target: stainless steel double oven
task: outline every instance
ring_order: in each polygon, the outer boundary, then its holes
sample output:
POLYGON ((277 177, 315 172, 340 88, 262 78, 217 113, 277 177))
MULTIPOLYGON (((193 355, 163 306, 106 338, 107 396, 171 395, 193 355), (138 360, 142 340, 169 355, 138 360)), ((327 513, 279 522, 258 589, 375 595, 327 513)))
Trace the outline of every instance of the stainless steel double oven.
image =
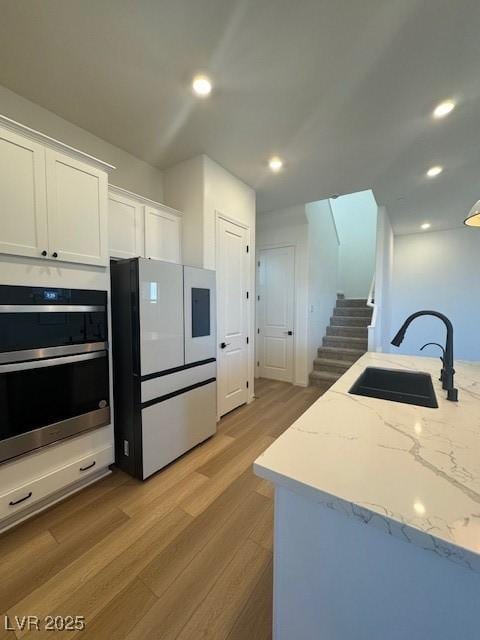
POLYGON ((107 314, 107 295, 104 291, 0 285, 0 462, 10 459, 82 432, 109 424, 110 420, 107 314))

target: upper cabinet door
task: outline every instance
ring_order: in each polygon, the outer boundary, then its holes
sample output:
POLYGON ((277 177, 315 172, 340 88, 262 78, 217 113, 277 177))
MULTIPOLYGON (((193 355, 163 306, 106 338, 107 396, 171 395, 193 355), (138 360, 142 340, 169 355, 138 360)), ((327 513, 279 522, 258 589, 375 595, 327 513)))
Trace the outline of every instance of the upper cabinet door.
POLYGON ((144 255, 144 235, 143 206, 137 201, 111 191, 109 193, 108 215, 109 219, 109 256, 117 258, 130 258, 144 255))
POLYGON ((177 263, 181 263, 181 217, 165 209, 145 206, 145 257, 155 259, 177 263))
POLYGON ((46 167, 49 235, 49 256, 61 260, 80 263, 106 266, 108 262, 107 219, 107 209, 108 187, 107 174, 103 171, 54 150, 46 149, 46 167))
POLYGON ((39 258, 48 247, 45 183, 45 150, 43 146, 5 129, 0 129, 0 252, 39 258))

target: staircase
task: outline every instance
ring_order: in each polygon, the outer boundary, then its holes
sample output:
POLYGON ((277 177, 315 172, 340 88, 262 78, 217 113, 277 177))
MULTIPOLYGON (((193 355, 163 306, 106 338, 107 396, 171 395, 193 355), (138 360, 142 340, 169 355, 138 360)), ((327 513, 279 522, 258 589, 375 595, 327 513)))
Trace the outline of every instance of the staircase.
POLYGON ((366 306, 367 299, 346 299, 339 295, 328 327, 321 346, 318 350, 318 356, 314 361, 314 368, 310 375, 310 384, 328 389, 350 366, 368 350, 368 326, 371 320, 372 309, 366 306))

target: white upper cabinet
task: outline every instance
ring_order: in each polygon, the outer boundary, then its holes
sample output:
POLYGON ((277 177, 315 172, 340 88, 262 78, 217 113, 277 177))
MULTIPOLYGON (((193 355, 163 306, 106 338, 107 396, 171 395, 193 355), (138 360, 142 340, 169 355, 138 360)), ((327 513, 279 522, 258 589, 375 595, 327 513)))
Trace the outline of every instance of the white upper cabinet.
POLYGON ((111 187, 109 191, 109 253, 111 257, 118 258, 128 258, 144 256, 144 220, 143 207, 139 201, 118 192, 116 189, 111 187))
POLYGON ((181 217, 166 207, 156 208, 146 206, 145 209, 145 257, 155 259, 178 263, 181 263, 181 217))
POLYGON ((104 266, 108 266, 108 204, 108 172, 114 167, 0 115, 0 252, 55 261, 63 261, 104 266))
POLYGON ((109 191, 109 253, 112 258, 144 257, 181 264, 182 260, 181 250, 182 240, 182 221, 181 214, 175 210, 163 205, 110 184, 109 191))
POLYGON ((11 131, 0 129, 0 252, 4 253, 37 257, 48 251, 46 197, 45 188, 45 156, 44 147, 11 131))
POLYGON ((48 208, 49 244, 51 257, 61 260, 96 265, 108 265, 107 227, 107 204, 108 184, 107 175, 102 171, 85 163, 53 150, 46 149, 47 196, 48 208))

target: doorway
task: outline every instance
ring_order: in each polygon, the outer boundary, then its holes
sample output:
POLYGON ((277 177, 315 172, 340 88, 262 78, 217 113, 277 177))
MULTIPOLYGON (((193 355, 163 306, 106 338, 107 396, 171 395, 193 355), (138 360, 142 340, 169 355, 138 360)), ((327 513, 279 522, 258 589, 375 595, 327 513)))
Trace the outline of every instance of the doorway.
POLYGON ((249 272, 248 243, 249 229, 218 215, 216 233, 217 297, 218 308, 217 333, 218 401, 218 414, 219 418, 248 401, 248 315, 249 302, 248 293, 249 272))
POLYGON ((257 268, 258 272, 257 338, 258 372, 261 377, 293 383, 294 373, 294 293, 295 249, 292 245, 259 250, 257 268))

